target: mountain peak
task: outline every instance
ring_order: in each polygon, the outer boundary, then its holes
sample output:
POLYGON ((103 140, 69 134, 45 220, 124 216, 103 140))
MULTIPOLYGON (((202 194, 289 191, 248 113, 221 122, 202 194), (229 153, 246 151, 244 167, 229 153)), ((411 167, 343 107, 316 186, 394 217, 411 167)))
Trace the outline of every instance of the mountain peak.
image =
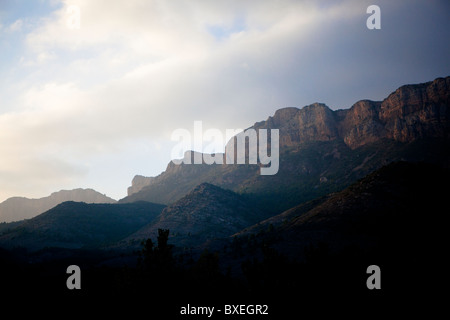
POLYGON ((92 189, 87 189, 77 188, 79 189, 67 190, 61 190, 53 193, 49 196, 36 199, 31 199, 23 197, 16 197, 10 198, 1 203, 0 204, 0 221, 8 222, 29 219, 54 207, 57 205, 66 201, 71 201, 91 203, 114 203, 117 201, 92 189))
POLYGON ((191 192, 192 194, 195 193, 203 193, 213 191, 211 192, 225 191, 227 191, 223 189, 210 183, 204 182, 194 188, 191 192))
POLYGON ((271 121, 274 121, 274 124, 282 123, 288 121, 297 114, 297 112, 301 109, 299 109, 295 107, 285 107, 287 108, 283 108, 276 110, 273 116, 272 116, 268 118, 273 120, 271 121))

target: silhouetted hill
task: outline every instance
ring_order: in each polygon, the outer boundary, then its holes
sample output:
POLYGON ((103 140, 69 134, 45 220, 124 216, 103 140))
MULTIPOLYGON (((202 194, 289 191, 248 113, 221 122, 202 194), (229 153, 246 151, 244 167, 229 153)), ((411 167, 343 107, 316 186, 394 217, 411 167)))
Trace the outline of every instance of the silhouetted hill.
POLYGON ((300 205, 234 235, 245 245, 249 237, 270 246, 292 258, 304 259, 308 249, 325 245, 330 253, 342 252, 349 248, 358 248, 363 252, 377 252, 372 256, 383 260, 404 258, 411 262, 420 259, 430 259, 430 262, 439 256, 433 257, 434 251, 441 245, 445 234, 443 220, 445 215, 447 187, 442 182, 450 180, 450 171, 434 165, 419 163, 395 162, 372 173, 343 190, 312 202, 300 205))
POLYGON ((262 215, 248 202, 246 198, 228 190, 223 189, 208 183, 202 183, 178 201, 164 209, 159 217, 126 239, 130 242, 139 243, 141 240, 149 238, 156 239, 158 229, 170 229, 170 242, 178 246, 197 246, 211 239, 227 237, 247 226, 248 226, 260 220, 262 215))
POLYGON ((32 199, 21 197, 13 197, 6 200, 0 204, 0 222, 5 222, 18 221, 32 218, 48 210, 65 201, 72 201, 90 203, 114 203, 117 201, 91 189, 76 189, 72 190, 62 190, 58 192, 54 192, 50 196, 37 199, 32 199))
POLYGON ((80 202, 65 202, 40 215, 24 222, 0 236, 0 246, 8 248, 23 247, 33 250, 49 247, 75 248, 96 247, 110 244, 124 238, 155 219, 165 206, 146 202, 138 202, 130 204, 88 204, 80 202))

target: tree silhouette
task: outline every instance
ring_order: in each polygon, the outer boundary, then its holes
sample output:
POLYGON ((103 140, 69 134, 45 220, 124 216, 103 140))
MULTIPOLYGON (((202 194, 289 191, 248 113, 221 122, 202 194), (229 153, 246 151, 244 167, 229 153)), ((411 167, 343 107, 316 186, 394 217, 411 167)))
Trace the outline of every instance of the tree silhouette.
POLYGON ((169 233, 169 229, 158 229, 157 246, 155 247, 152 240, 150 238, 142 242, 142 248, 139 254, 139 265, 144 271, 153 275, 166 275, 171 272, 174 268, 174 261, 172 253, 173 246, 168 244, 169 233))

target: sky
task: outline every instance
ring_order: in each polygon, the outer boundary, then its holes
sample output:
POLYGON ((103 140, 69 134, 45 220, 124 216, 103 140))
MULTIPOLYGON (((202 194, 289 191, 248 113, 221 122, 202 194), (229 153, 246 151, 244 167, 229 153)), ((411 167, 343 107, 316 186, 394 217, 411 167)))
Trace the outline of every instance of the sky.
POLYGON ((246 128, 273 115, 276 110, 285 107, 301 107, 317 102, 326 103, 332 110, 349 108, 361 99, 382 100, 401 85, 425 82, 450 75, 450 2, 445 0, 371 1, 228 0, 154 0, 27 0, 0 0, 0 201, 15 196, 38 198, 62 189, 92 188, 115 199, 123 198, 134 175, 156 176, 164 170, 171 159, 171 150, 177 142, 171 141, 171 133, 180 128, 193 131, 194 121, 202 121, 203 129, 214 128, 220 130, 246 128), (365 11, 372 4, 380 6, 381 29, 368 30, 366 23, 371 14, 365 11))

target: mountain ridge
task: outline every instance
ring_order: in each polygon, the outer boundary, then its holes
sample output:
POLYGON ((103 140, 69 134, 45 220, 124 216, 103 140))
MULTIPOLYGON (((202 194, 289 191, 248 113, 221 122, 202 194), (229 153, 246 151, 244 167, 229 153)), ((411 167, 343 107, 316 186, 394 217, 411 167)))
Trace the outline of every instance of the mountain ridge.
MULTIPOLYGON (((260 176, 258 165, 228 165, 186 164, 176 165, 170 161, 165 172, 154 178, 138 176, 133 179, 133 189, 139 191, 119 201, 118 206, 129 204, 139 205, 143 201, 168 205, 156 216, 124 239, 114 239, 137 245, 143 238, 156 238, 158 229, 171 229, 171 240, 178 246, 189 247, 203 244, 218 238, 225 238, 237 233, 254 229, 254 224, 259 223, 265 229, 268 222, 277 228, 285 222, 276 216, 281 213, 285 219, 328 201, 333 192, 339 192, 363 177, 389 163, 402 160, 435 163, 446 168, 450 166, 449 115, 449 87, 450 77, 417 85, 401 87, 380 103, 362 99, 349 109, 333 111, 324 104, 315 103, 301 109, 295 108, 280 109, 265 121, 254 123, 253 129, 280 127, 280 171, 274 176, 260 176)), ((35 225, 50 215, 46 213, 25 222, 25 226, 35 225)), ((65 204, 48 211, 53 212, 72 212, 74 208, 65 204)), ((95 206, 91 205, 79 212, 91 212, 95 206)), ((9 237, 15 234, 5 225, 9 237)), ((115 206, 109 205, 108 210, 118 210, 115 206)))
POLYGON ((57 205, 66 201, 71 201, 91 203, 116 203, 117 201, 99 192, 89 188, 88 189, 78 188, 77 189, 67 190, 62 190, 52 193, 48 196, 40 198, 12 197, 7 199, 0 204, 0 222, 7 222, 18 221, 32 218, 52 208, 57 205))
MULTIPOLYGON (((450 163, 449 152, 450 122, 450 76, 421 84, 401 86, 382 101, 360 100, 350 108, 333 111, 323 103, 315 103, 300 109, 292 107, 280 109, 265 121, 256 122, 250 129, 280 129, 280 161, 279 172, 270 178, 259 176, 259 165, 212 165, 202 164, 190 165, 169 163, 165 171, 151 180, 151 184, 141 186, 139 191, 119 200, 119 202, 131 202, 140 200, 170 204, 179 199, 200 183, 207 182, 243 194, 255 195, 255 197, 281 197, 277 204, 287 203, 281 210, 343 188, 372 171, 390 162, 402 160, 438 162, 446 167, 450 163), (270 185, 277 185, 281 190, 273 190, 270 185), (432 153, 436 157, 428 157, 432 153)), ((271 209, 274 214, 277 209, 275 204, 271 209)))
POLYGON ((170 229, 170 241, 178 246, 190 246, 200 244, 212 239, 226 237, 245 227, 257 222, 261 217, 259 213, 246 198, 233 192, 208 183, 202 183, 194 188, 186 195, 171 205, 164 208, 157 219, 128 237, 125 242, 141 243, 139 242, 148 238, 155 238, 158 233, 158 229, 170 229))
POLYGON ((448 107, 450 103, 450 76, 419 84, 401 86, 382 101, 360 100, 347 109, 332 110, 326 105, 322 103, 314 103, 301 108, 283 108, 278 110, 265 121, 256 123, 253 127, 258 129, 263 128, 267 129, 280 128, 280 133, 280 147, 291 146, 310 141, 326 141, 336 139, 341 139, 352 149, 386 138, 401 142, 410 142, 422 137, 450 137, 450 112, 448 107))
POLYGON ((70 248, 99 247, 122 239, 148 223, 158 215, 165 206, 163 205, 145 202, 137 202, 128 204, 104 203, 95 203, 89 204, 82 202, 66 201, 37 216, 22 222, 12 227, 2 234, 0 232, 0 245, 6 248, 24 247, 30 250, 38 250, 48 247, 70 248))

